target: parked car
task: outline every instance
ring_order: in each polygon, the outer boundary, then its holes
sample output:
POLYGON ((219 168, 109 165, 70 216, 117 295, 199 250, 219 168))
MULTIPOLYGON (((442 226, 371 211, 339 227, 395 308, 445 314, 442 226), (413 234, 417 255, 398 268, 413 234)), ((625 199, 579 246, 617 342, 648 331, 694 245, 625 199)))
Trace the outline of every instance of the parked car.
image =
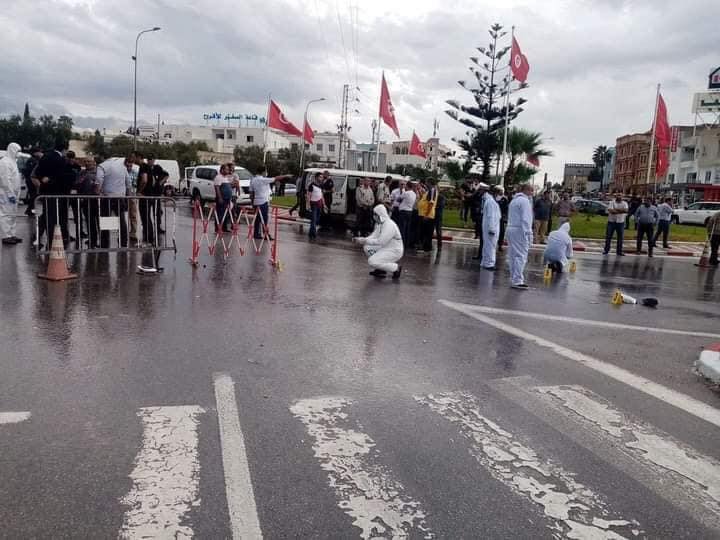
POLYGON ((579 199, 573 202, 578 212, 583 213, 596 215, 600 215, 604 216, 608 214, 607 209, 607 205, 600 201, 584 199, 579 199))
POLYGON ((714 214, 720 211, 720 202, 698 202, 688 205, 683 209, 676 209, 672 217, 672 222, 678 224, 694 224, 705 225, 710 217, 714 214))
POLYGON ((169 176, 164 188, 164 196, 172 196, 181 192, 181 180, 178 161, 172 160, 168 160, 156 159, 155 163, 163 168, 167 172, 169 176))
MULTIPOLYGON (((189 181, 189 191, 193 200, 215 200, 215 189, 213 184, 215 177, 219 172, 221 165, 203 165, 195 167, 189 181)), ((250 180, 252 176, 248 170, 242 167, 235 167, 235 172, 238 176, 240 180, 240 188, 238 192, 237 199, 239 203, 250 203, 250 180)))
POLYGON ((182 190, 182 194, 186 196, 190 194, 190 181, 192 177, 193 171, 197 167, 194 166, 190 167, 185 167, 184 172, 183 185, 182 190))

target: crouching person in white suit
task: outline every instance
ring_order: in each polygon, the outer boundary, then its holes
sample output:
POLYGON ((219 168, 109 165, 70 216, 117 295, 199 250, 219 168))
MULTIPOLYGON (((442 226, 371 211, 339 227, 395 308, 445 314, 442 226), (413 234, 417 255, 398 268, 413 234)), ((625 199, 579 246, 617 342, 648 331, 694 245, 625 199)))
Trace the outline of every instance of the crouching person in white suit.
POLYGON ((368 257, 368 263, 372 269, 370 275, 382 278, 386 277, 387 273, 392 273, 392 279, 400 278, 402 267, 396 263, 402 258, 404 251, 402 238, 398 226, 389 217, 385 205, 379 204, 373 209, 373 216, 375 225, 372 234, 367 237, 357 237, 352 240, 362 245, 365 253, 368 257))
POLYGON ((543 262, 549 266, 553 272, 562 273, 568 265, 568 260, 573 257, 572 239, 570 235, 570 223, 566 222, 561 225, 559 229, 550 233, 547 240, 547 245, 544 253, 543 262))

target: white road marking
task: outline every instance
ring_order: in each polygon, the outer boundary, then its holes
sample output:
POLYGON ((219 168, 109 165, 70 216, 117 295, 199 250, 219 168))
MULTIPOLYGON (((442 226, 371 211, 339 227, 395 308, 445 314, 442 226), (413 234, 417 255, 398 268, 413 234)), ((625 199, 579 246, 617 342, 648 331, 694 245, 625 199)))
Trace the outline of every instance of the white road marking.
MULTIPOLYGON (((593 400, 572 399, 573 410, 565 406, 560 398, 541 391, 542 387, 536 379, 526 376, 491 380, 489 386, 571 440, 633 480, 641 484, 681 512, 685 513, 704 526, 715 531, 720 531, 720 518, 719 505, 701 485, 657 465, 642 449, 626 445, 624 441, 632 443, 636 439, 625 431, 626 423, 636 432, 642 427, 645 432, 659 436, 665 442, 673 440, 670 436, 653 427, 616 410, 605 400, 583 388, 574 386, 593 400)), ((675 441, 675 446, 686 452, 687 456, 701 456, 693 449, 675 441)), ((650 453, 657 457, 660 448, 651 448, 650 453)), ((672 452, 671 462, 678 457, 678 452, 672 452)), ((690 460, 690 471, 697 462, 690 460)), ((681 457, 677 465, 688 461, 681 457)))
POLYGON ((550 321, 566 322, 574 324, 599 327, 643 332, 673 334, 671 335, 684 335, 697 337, 720 338, 720 334, 705 332, 655 327, 648 327, 602 321, 564 316, 553 315, 545 313, 538 313, 467 304, 462 304, 441 300, 441 302, 451 307, 458 306, 462 306, 475 312, 488 314, 503 315, 510 315, 520 317, 550 321))
MULTIPOLYGON (((621 444, 630 449, 641 459, 648 463, 662 468, 661 474, 670 474, 675 476, 675 482, 684 484, 686 490, 700 491, 716 503, 720 503, 720 463, 710 457, 703 455, 666 434, 654 429, 647 424, 633 420, 612 407, 612 405, 582 387, 574 386, 561 386, 537 387, 536 390, 559 401, 563 407, 594 424, 610 435, 620 440, 621 444)), ((715 511, 720 513, 720 505, 714 504, 715 511)))
POLYGON ((262 538, 244 439, 241 427, 233 381, 228 374, 214 374, 214 383, 220 433, 227 502, 230 518, 232 535, 235 540, 245 539, 254 540, 262 538))
POLYGON ((0 425, 4 424, 8 424, 19 423, 29 419, 32 413, 28 412, 0 412, 0 425))
POLYGON ((119 537, 125 539, 170 538, 193 538, 193 530, 186 522, 187 513, 200 502, 198 497, 199 475, 197 417, 205 411, 197 406, 143 407, 138 413, 144 425, 142 446, 135 460, 135 466, 130 475, 134 485, 131 490, 120 502, 130 507, 125 513, 119 537))
POLYGON ((344 410, 352 401, 342 397, 320 397, 299 401, 290 407, 291 412, 305 424, 308 432, 314 439, 313 449, 316 457, 320 460, 322 469, 328 472, 328 481, 339 499, 339 507, 354 520, 353 524, 361 530, 362 539, 389 538, 407 538, 415 527, 424 538, 435 538, 425 523, 426 515, 419 502, 414 501, 404 494, 405 488, 377 463, 379 453, 375 448, 375 442, 367 435, 348 426, 348 415, 344 410))
POLYGON ((473 311, 469 305, 440 300, 441 303, 466 315, 512 335, 525 339, 538 345, 550 349, 559 355, 567 359, 578 363, 660 400, 716 426, 720 427, 720 410, 684 394, 676 391, 612 364, 568 348, 482 314, 473 311))
POLYGON ((459 427, 462 434, 470 440, 470 452, 481 465, 495 478, 517 494, 523 496, 542 507, 543 512, 551 521, 550 529, 566 538, 591 538, 614 539, 629 537, 632 529, 638 526, 638 522, 621 519, 608 519, 610 512, 602 497, 574 479, 574 475, 552 461, 539 456, 533 449, 523 444, 512 434, 481 414, 479 401, 472 395, 462 392, 452 392, 441 394, 415 397, 415 399, 459 427))

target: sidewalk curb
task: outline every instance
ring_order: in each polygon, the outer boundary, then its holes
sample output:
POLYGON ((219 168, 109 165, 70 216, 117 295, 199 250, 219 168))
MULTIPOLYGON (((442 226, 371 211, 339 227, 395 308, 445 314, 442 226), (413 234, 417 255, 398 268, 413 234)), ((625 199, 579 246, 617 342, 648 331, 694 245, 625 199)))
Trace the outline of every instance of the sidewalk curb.
POLYGON ((702 351, 698 360, 696 366, 701 375, 716 384, 720 383, 720 344, 716 344, 702 351))

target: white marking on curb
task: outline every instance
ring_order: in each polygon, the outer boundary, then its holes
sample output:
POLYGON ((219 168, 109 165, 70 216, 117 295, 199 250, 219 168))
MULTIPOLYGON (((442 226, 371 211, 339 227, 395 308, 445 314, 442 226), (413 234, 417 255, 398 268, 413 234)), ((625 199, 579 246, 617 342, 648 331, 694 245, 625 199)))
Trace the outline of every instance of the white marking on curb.
MULTIPOLYGON (((720 463, 709 457, 701 454, 690 447, 657 430, 653 429, 650 425, 633 420, 612 407, 608 402, 580 386, 562 386, 536 387, 537 391, 559 402, 566 409, 590 422, 617 439, 648 465, 661 467, 660 474, 677 474, 675 481, 684 484, 684 490, 696 491, 698 495, 711 498, 716 503, 720 503, 720 463)), ((720 505, 714 503, 712 507, 716 513, 720 511, 720 505)))
POLYGON ((320 460, 322 469, 328 472, 328 480, 340 501, 338 506, 354 520, 352 524, 362 530, 360 536, 364 539, 387 538, 407 538, 413 528, 417 528, 425 538, 435 538, 425 524, 426 515, 419 503, 404 495, 404 487, 377 463, 378 451, 374 449, 375 443, 367 434, 341 425, 347 423, 348 415, 342 410, 352 402, 344 397, 320 397, 299 401, 290 407, 291 412, 305 424, 308 432, 315 440, 313 448, 316 457, 320 460))
POLYGON ((512 434, 481 414, 479 401, 472 395, 460 391, 435 395, 415 396, 415 399, 459 427, 462 434, 470 440, 470 453, 495 478, 515 493, 523 496, 542 507, 543 512, 551 521, 550 529, 568 538, 594 538, 611 539, 626 538, 619 533, 630 526, 637 526, 638 522, 621 519, 607 519, 609 511, 603 498, 574 479, 574 475, 553 462, 538 456, 535 451, 519 442, 512 434))
POLYGON ((443 300, 438 300, 443 304, 466 315, 512 335, 525 339, 543 347, 550 349, 559 355, 567 359, 578 363, 660 400, 716 426, 720 427, 720 410, 693 398, 609 363, 600 360, 585 354, 568 348, 489 317, 473 311, 469 306, 443 300))
POLYGON ((661 333, 677 335, 684 335, 697 337, 720 338, 720 334, 676 329, 670 329, 655 327, 648 327, 601 321, 540 313, 512 310, 483 306, 467 304, 459 304, 440 300, 450 307, 459 306, 463 306, 472 311, 481 313, 501 315, 509 315, 527 318, 565 322, 583 325, 625 330, 656 333, 661 333))
POLYGON ((246 539, 253 540, 262 538, 244 439, 240 423, 233 380, 226 374, 214 374, 214 380, 215 392, 218 415, 227 501, 231 524, 232 535, 235 540, 246 539))
POLYGON ((29 419, 31 415, 31 412, 5 412, 0 414, 0 425, 5 424, 10 424, 19 423, 29 419))
POLYGON ((205 411, 197 406, 143 407, 138 413, 144 425, 142 446, 135 460, 135 466, 130 475, 134 485, 131 490, 120 502, 131 507, 125 513, 119 537, 125 539, 170 538, 193 538, 193 529, 185 523, 188 512, 200 502, 198 498, 199 474, 197 416, 205 411))

